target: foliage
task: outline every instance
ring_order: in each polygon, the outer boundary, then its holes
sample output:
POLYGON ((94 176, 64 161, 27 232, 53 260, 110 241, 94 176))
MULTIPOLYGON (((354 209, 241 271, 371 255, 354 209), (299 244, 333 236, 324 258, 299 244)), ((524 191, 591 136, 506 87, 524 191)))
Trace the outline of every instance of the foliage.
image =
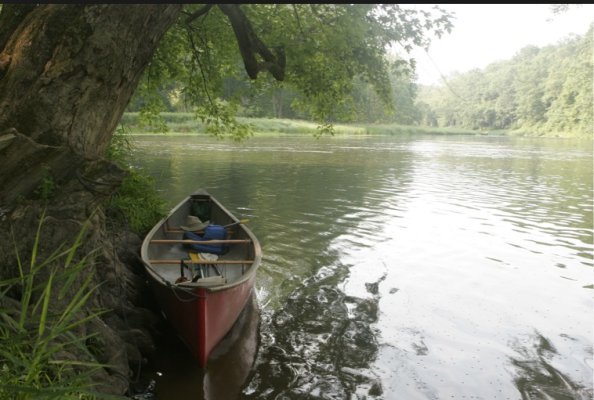
POLYGON ((105 157, 121 166, 126 166, 128 161, 130 158, 133 150, 133 146, 130 140, 130 136, 129 135, 130 131, 129 127, 130 121, 122 121, 122 122, 111 137, 110 142, 105 154, 105 157))
POLYGON ((530 46, 523 48, 512 59, 491 64, 483 70, 476 70, 450 76, 446 87, 422 87, 419 93, 419 104, 423 111, 421 119, 442 127, 448 126, 482 130, 505 129, 542 134, 591 136, 593 123, 593 76, 592 51, 593 25, 585 35, 569 37, 558 44, 541 48, 530 46))
POLYGON ((549 7, 550 10, 553 14, 558 15, 562 14, 569 11, 572 8, 580 7, 583 5, 581 4, 550 4, 549 7))
MULTIPOLYGON (((163 121, 156 116, 173 104, 180 110, 190 110, 208 126, 207 130, 217 136, 245 137, 251 130, 234 119, 235 115, 251 97, 250 93, 289 94, 292 112, 301 117, 306 116, 320 124, 320 132, 331 131, 330 122, 344 119, 354 111, 351 95, 355 77, 374 88, 380 100, 392 107, 390 76, 392 72, 405 73, 411 69, 410 60, 389 61, 385 56, 388 46, 398 44, 408 52, 415 46, 427 46, 427 35, 434 32, 438 37, 451 29, 450 15, 436 6, 435 13, 413 10, 394 4, 245 4, 241 8, 261 41, 278 53, 282 50, 286 57, 284 80, 278 83, 268 74, 262 75, 256 80, 250 80, 243 69, 236 38, 227 18, 220 8, 194 4, 185 6, 184 13, 175 26, 167 32, 136 93, 132 105, 142 105, 141 115, 147 123, 158 125, 163 121)), ((282 101, 275 99, 275 106, 280 113, 282 101)))
POLYGON ((123 181, 121 186, 113 196, 111 202, 110 207, 120 212, 123 216, 130 229, 134 232, 142 236, 159 220, 165 216, 165 203, 158 195, 155 184, 154 178, 143 173, 131 169, 129 174, 123 181))
POLYGON ((53 195, 56 188, 56 185, 52 176, 51 171, 49 166, 44 163, 41 167, 41 171, 42 175, 41 180, 39 185, 35 191, 35 195, 41 200, 46 201, 53 195))
POLYGON ((143 171, 135 168, 131 164, 133 147, 126 129, 122 126, 113 134, 106 156, 129 172, 111 198, 109 208, 117 213, 123 222, 134 232, 142 236, 160 219, 165 216, 165 202, 158 194, 154 179, 143 171))
POLYGON ((93 390, 92 373, 105 366, 95 363, 85 344, 93 335, 80 334, 79 330, 83 325, 97 317, 101 313, 83 311, 91 295, 98 288, 92 285, 93 276, 89 269, 89 254, 75 262, 75 255, 82 242, 86 229, 86 225, 82 228, 73 244, 69 247, 62 245, 43 261, 37 257, 41 238, 40 234, 43 221, 42 215, 31 252, 31 259, 28 266, 24 265, 20 255, 16 252, 19 274, 16 278, 0 281, 0 299, 4 299, 0 313, 0 398, 23 399, 70 399, 91 398, 99 395, 93 390), (12 304, 8 300, 8 293, 18 293, 18 298, 13 301, 20 306, 19 310, 3 308, 12 304), (86 356, 82 359, 74 360, 67 354, 73 353, 86 356), (57 311, 52 303, 56 302, 67 302, 57 311))

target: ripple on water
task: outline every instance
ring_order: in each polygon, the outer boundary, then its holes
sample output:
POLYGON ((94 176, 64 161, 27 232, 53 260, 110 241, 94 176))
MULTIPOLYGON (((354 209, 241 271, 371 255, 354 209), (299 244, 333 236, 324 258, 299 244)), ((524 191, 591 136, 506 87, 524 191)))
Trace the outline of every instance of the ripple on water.
POLYGON ((264 256, 258 280, 266 306, 262 313, 259 355, 243 395, 248 398, 390 398, 394 392, 404 399, 483 398, 589 398, 592 385, 592 278, 593 254, 591 149, 574 148, 567 142, 502 138, 359 138, 324 139, 310 143, 297 138, 260 139, 237 152, 232 144, 197 142, 190 152, 185 149, 187 139, 171 147, 158 145, 151 157, 162 157, 162 163, 151 167, 156 175, 162 174, 165 192, 179 197, 199 181, 221 198, 245 208, 242 212, 257 216, 250 224, 262 243, 264 256))

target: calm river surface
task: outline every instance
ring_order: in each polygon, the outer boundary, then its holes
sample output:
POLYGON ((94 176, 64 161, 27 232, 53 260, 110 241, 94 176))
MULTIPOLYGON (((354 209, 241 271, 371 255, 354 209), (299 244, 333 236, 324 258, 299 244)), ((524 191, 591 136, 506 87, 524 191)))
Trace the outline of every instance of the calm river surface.
POLYGON ((157 179, 163 196, 172 207, 198 187, 206 188, 240 218, 250 218, 249 226, 261 242, 264 257, 257 281, 257 309, 245 317, 237 340, 220 350, 206 371, 200 371, 176 343, 164 344, 154 375, 158 399, 591 399, 593 395, 593 142, 557 139, 419 136, 410 138, 386 137, 327 137, 317 140, 309 136, 260 137, 239 144, 202 137, 147 136, 134 138, 136 163, 157 179))

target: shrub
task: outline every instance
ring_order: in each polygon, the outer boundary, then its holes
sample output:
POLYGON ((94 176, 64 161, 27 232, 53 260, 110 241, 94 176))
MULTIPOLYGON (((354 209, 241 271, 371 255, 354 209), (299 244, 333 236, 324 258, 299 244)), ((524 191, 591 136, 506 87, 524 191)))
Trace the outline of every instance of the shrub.
POLYGON ((140 236, 144 236, 152 227, 155 223, 165 216, 165 202, 158 195, 155 184, 155 180, 152 177, 130 168, 130 173, 123 181, 120 187, 112 197, 110 207, 119 212, 129 228, 140 236))
POLYGON ((132 145, 128 138, 128 133, 124 128, 120 128, 113 134, 106 156, 128 172, 121 185, 111 198, 108 207, 118 215, 120 220, 134 232, 142 236, 160 219, 165 215, 165 201, 160 198, 157 192, 155 181, 152 177, 141 170, 133 168, 130 164, 132 157, 132 145))

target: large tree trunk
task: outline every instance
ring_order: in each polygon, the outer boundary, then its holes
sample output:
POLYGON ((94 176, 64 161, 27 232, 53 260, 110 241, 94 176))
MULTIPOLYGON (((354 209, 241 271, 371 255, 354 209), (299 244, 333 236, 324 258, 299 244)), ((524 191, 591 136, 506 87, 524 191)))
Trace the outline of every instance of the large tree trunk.
POLYGON ((123 172, 101 158, 145 67, 150 60, 161 38, 178 16, 182 5, 69 5, 46 4, 42 5, 4 5, 0 14, 0 279, 19 275, 13 245, 24 259, 31 248, 42 209, 46 209, 47 218, 42 231, 41 256, 49 254, 63 242, 72 242, 83 222, 90 218, 92 223, 82 250, 87 253, 99 249, 93 259, 97 282, 107 282, 92 300, 93 305, 114 310, 86 328, 99 334, 107 347, 96 354, 98 361, 114 364, 113 368, 105 371, 105 390, 115 393, 125 393, 131 373, 128 364, 140 359, 139 352, 150 348, 150 341, 142 331, 152 317, 138 308, 142 279, 120 261, 113 234, 107 233, 105 216, 101 204, 122 179, 123 172), (52 196, 40 196, 39 188, 51 181, 52 196))
POLYGON ((6 5, 0 24, 13 27, 12 32, 0 34, 0 100, 0 135, 15 135, 15 143, 1 153, 2 169, 0 176, 0 204, 9 203, 20 195, 26 195, 34 183, 29 171, 22 167, 32 155, 32 147, 48 156, 35 155, 37 160, 57 168, 56 175, 61 175, 63 161, 59 160, 64 153, 86 159, 95 159, 102 154, 139 80, 141 73, 149 61, 165 31, 170 27, 180 10, 181 5, 89 5, 83 6, 50 4, 34 7, 26 6, 30 10, 23 15, 12 12, 23 7, 6 5))

